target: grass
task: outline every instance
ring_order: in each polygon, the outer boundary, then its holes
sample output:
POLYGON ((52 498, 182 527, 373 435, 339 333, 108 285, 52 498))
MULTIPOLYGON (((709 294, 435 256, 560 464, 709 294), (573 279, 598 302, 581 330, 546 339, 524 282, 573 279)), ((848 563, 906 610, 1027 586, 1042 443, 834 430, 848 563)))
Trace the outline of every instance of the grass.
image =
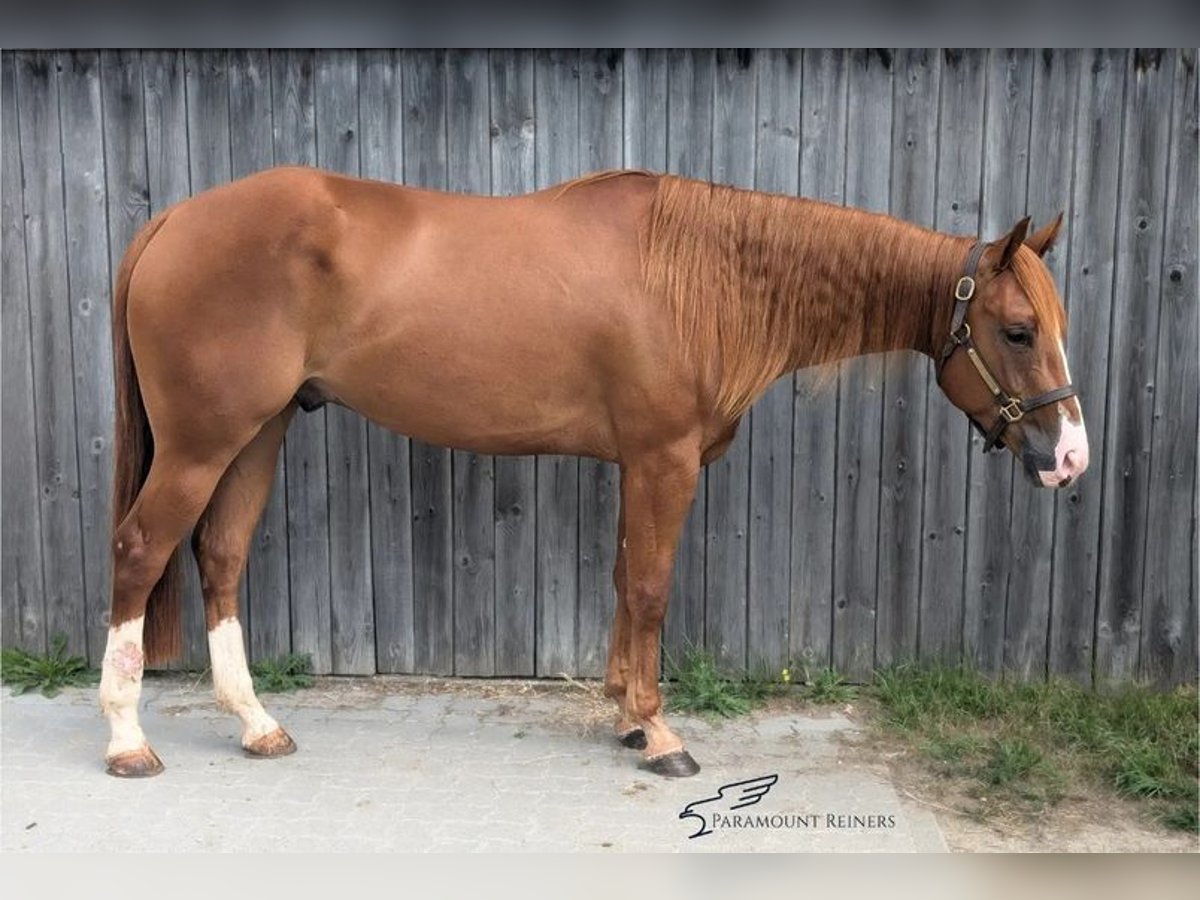
POLYGON ((877 673, 872 693, 882 706, 882 727, 907 739, 939 774, 964 779, 971 792, 987 800, 988 808, 1036 812, 1063 799, 1070 785, 1088 785, 1141 801, 1149 812, 1169 827, 1196 832, 1198 792, 1197 771, 1198 730, 1197 694, 1194 688, 1162 693, 1130 686, 1110 693, 1086 691, 1073 684, 1057 682, 1037 685, 1000 683, 969 671, 953 669, 917 669, 900 667, 877 673))
POLYGON ((668 710, 702 715, 715 718, 745 715, 766 703, 770 698, 787 694, 819 704, 844 704, 856 696, 858 688, 847 683, 835 669, 826 667, 810 678, 806 667, 803 671, 802 684, 793 684, 791 669, 786 667, 776 676, 764 671, 734 673, 720 667, 710 651, 690 647, 679 658, 667 656, 666 673, 669 683, 666 693, 666 703, 668 710))
POLYGON ((57 695, 63 687, 92 685, 99 679, 99 673, 89 668, 84 658, 66 655, 66 637, 60 633, 52 637, 50 653, 40 656, 18 648, 5 649, 0 656, 0 682, 11 687, 13 694, 22 694, 32 690, 39 690, 45 696, 51 698, 57 695))
POLYGON ((255 693, 275 693, 290 692, 311 686, 313 682, 311 656, 307 654, 289 654, 254 663, 251 668, 255 693))

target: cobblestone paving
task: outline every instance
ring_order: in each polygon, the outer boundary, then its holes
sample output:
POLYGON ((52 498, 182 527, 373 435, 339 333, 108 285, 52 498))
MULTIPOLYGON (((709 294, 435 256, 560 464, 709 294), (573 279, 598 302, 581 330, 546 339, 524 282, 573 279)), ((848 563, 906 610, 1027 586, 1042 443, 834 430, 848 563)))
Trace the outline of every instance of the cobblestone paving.
POLYGON ((366 691, 362 680, 324 679, 316 689, 264 700, 300 746, 297 754, 278 760, 250 760, 239 751, 237 721, 216 709, 207 688, 175 679, 153 679, 144 691, 142 724, 168 770, 155 779, 126 781, 106 776, 101 756, 108 732, 92 690, 71 690, 53 700, 3 693, 0 782, 0 849, 7 851, 316 851, 485 850, 496 851, 939 851, 947 848, 931 812, 898 797, 885 777, 841 762, 837 737, 855 728, 844 716, 765 715, 716 725, 683 717, 673 718, 703 770, 694 778, 668 781, 638 769, 639 753, 621 748, 600 724, 579 724, 568 693, 499 699, 483 689, 366 691), (685 805, 715 795, 724 784, 772 774, 779 780, 757 804, 733 812, 720 800, 699 809, 724 809, 712 832, 689 840, 699 822, 678 817, 685 805))

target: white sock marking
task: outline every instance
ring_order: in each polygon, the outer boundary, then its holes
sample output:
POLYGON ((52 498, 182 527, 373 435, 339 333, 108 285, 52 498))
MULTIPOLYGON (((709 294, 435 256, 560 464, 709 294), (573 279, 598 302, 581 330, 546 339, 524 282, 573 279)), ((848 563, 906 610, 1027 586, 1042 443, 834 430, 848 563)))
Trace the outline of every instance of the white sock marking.
POLYGON ((146 740, 138 722, 138 706, 141 690, 143 671, 143 616, 109 629, 99 693, 101 707, 110 724, 111 736, 105 756, 111 758, 121 753, 146 747, 146 740))
POLYGON ((252 679, 248 668, 240 623, 236 618, 227 618, 218 623, 208 634, 214 689, 218 704, 239 716, 243 724, 242 742, 244 747, 277 729, 279 725, 264 709, 254 693, 252 679))

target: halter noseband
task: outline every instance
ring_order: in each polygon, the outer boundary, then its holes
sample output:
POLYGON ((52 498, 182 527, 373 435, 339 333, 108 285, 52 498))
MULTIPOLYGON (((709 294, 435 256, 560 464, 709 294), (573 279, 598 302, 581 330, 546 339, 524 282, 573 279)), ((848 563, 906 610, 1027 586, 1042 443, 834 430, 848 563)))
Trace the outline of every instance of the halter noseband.
POLYGON ((977 270, 987 245, 977 241, 969 252, 963 274, 956 283, 954 294, 955 302, 949 335, 942 349, 938 364, 937 379, 940 386, 944 366, 959 347, 965 348, 968 358, 991 393, 998 408, 997 419, 990 429, 986 429, 978 420, 968 414, 971 422, 984 436, 983 453, 1000 446, 1001 437, 1009 425, 1021 420, 1028 412, 1076 395, 1075 386, 1068 384, 1051 390, 1027 400, 1012 396, 1002 388, 992 372, 980 356, 966 319, 968 304, 975 294, 977 270))

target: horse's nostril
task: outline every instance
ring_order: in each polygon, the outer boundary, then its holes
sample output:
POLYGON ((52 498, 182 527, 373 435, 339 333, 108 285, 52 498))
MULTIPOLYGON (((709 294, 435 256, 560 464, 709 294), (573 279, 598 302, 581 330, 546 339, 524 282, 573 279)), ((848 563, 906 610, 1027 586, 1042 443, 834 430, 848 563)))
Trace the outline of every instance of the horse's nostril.
POLYGON ((1061 488, 1068 486, 1072 481, 1073 477, 1068 475, 1060 480, 1058 483, 1058 487, 1061 488))

